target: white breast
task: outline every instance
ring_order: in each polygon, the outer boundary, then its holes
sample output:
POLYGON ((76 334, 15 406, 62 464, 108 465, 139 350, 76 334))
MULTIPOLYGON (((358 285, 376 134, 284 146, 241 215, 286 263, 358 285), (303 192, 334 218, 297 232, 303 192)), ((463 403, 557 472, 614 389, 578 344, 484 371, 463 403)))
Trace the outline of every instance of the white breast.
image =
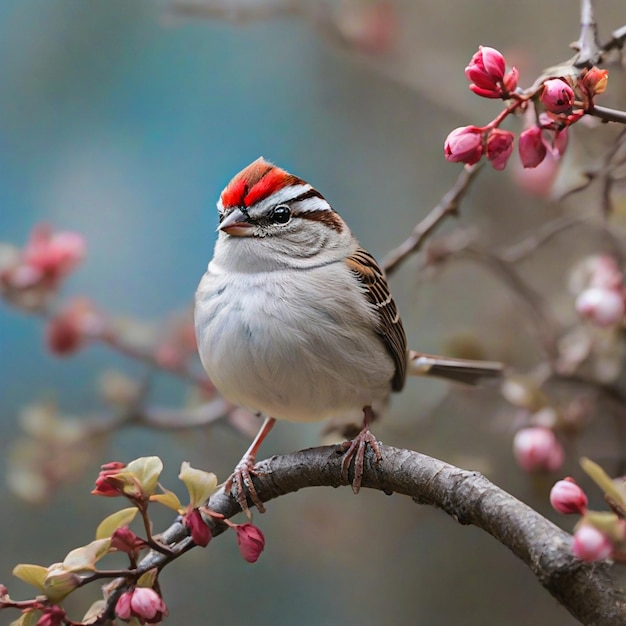
POLYGON ((201 360, 210 378, 224 397, 233 403, 278 419, 297 421, 314 421, 351 412, 388 398, 395 366, 381 339, 374 331, 374 313, 364 297, 359 283, 344 263, 340 261, 320 267, 296 271, 275 271, 252 273, 225 272, 212 261, 196 293, 195 323, 201 360))

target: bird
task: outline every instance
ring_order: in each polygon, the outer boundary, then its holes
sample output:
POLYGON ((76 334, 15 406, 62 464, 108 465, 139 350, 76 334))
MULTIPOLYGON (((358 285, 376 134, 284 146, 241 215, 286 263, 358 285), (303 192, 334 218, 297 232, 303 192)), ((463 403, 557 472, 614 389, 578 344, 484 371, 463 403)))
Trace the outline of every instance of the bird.
POLYGON ((436 376, 468 384, 502 374, 501 363, 448 358, 408 350, 405 330, 384 274, 374 257, 362 247, 344 220, 311 184, 260 157, 234 176, 221 193, 217 205, 219 224, 213 256, 195 294, 194 321, 200 360, 215 388, 231 403, 265 417, 262 426, 225 486, 236 489, 236 497, 243 510, 249 515, 248 496, 259 512, 265 510, 252 481, 257 450, 277 420, 312 422, 358 413, 363 416, 363 426, 355 438, 342 444, 342 475, 346 483, 354 461, 352 488, 356 494, 361 487, 366 449, 370 446, 378 462, 382 459, 380 447, 370 428, 371 422, 384 408, 392 392, 401 392, 408 374, 436 376))

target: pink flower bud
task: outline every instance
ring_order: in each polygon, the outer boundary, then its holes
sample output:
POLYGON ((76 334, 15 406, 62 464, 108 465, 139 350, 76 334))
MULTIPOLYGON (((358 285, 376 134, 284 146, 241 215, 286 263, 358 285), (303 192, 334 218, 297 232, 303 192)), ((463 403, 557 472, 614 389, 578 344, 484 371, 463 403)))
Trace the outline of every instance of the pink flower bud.
POLYGON ((0 584, 0 600, 6 596, 8 596, 8 589, 4 584, 0 584))
POLYGON ((584 561, 590 562, 603 560, 611 556, 613 549, 613 545, 606 535, 591 525, 583 524, 575 531, 572 547, 573 554, 578 558, 584 561))
POLYGON ((90 494, 111 497, 116 497, 122 495, 123 493, 121 486, 116 482, 109 480, 109 477, 119 473, 126 465, 121 462, 110 462, 101 466, 101 470, 95 482, 95 488, 90 494))
POLYGON ((508 93, 514 92, 517 88, 519 75, 518 69, 514 67, 505 75, 504 80, 505 91, 508 93))
POLYGON ((520 430, 515 434, 513 446, 516 459, 519 465, 527 472, 546 471, 556 471, 561 467, 564 459, 564 450, 551 429, 543 427, 529 427, 520 430))
POLYGON ((489 98, 500 98, 503 94, 503 83, 506 64, 505 60, 502 54, 494 48, 483 46, 479 46, 479 50, 473 56, 469 64, 465 69, 465 74, 470 83, 470 89, 478 95, 489 98))
POLYGON ((78 233, 66 231, 54 233, 46 226, 41 225, 34 228, 27 243, 22 252, 23 263, 39 270, 52 281, 56 281, 70 273, 83 259, 85 255, 86 246, 84 238, 78 233))
POLYGON ((578 514, 582 515, 585 513, 588 501, 587 496, 577 483, 573 479, 568 477, 555 483, 550 492, 550 502, 553 508, 558 512, 564 514, 578 514))
POLYGON ((46 343, 50 352, 58 356, 64 356, 69 355, 77 351, 83 344, 83 337, 78 328, 71 319, 63 315, 59 315, 49 320, 46 327, 46 343))
POLYGON ((111 548, 116 549, 116 550, 137 556, 140 550, 148 544, 145 541, 139 537, 126 525, 115 530, 111 538, 111 548))
POLYGON ((513 150, 514 136, 512 132, 503 130, 496 128, 489 133, 486 144, 486 154, 495 170, 503 170, 513 150))
POLYGON ((201 547, 206 547, 212 538, 211 530, 202 517, 198 509, 193 509, 184 516, 184 523, 189 529, 192 538, 195 544, 201 547))
POLYGON ((582 317, 587 319, 595 325, 601 327, 609 327, 620 323, 624 320, 625 309, 624 296, 622 292, 617 290, 598 287, 591 287, 581 292, 576 299, 575 306, 577 313, 582 317))
POLYGON ((450 133, 447 138, 444 145, 444 152, 446 160, 453 162, 461 162, 470 165, 472 165, 479 161, 483 152, 483 130, 475 126, 467 126, 457 128, 450 133))
POLYGON ((37 621, 35 626, 62 626, 67 623, 66 620, 66 613, 62 608, 56 605, 52 605, 44 608, 41 616, 37 621))
POLYGON ((573 89, 562 79, 557 78, 545 81, 540 99, 547 110, 552 113, 559 114, 570 112, 574 104, 575 96, 573 89))
POLYGON ((524 168, 535 168, 543 161, 546 155, 547 151, 546 147, 543 141, 541 129, 537 126, 533 126, 523 131, 520 135, 518 148, 522 164, 524 168))
POLYGON ((604 93, 606 89, 608 81, 608 70, 598 68, 594 66, 588 70, 584 71, 582 75, 582 85, 586 90, 590 98, 598 94, 604 93))
POLYGON ((168 613, 167 608, 163 600, 153 589, 146 587, 135 587, 137 588, 125 592, 118 598, 115 609, 116 616, 123 621, 130 621, 133 617, 139 620, 141 624, 150 623, 159 623, 168 613))
POLYGON ((80 298, 73 301, 60 312, 48 321, 46 332, 46 342, 51 352, 58 356, 64 356, 74 353, 84 345, 89 337, 101 333, 105 325, 103 317, 99 314, 89 300, 80 298))
POLYGON ((265 539, 261 530, 257 527, 250 523, 239 524, 235 527, 239 549, 244 559, 251 563, 256 562, 264 548, 265 544, 265 539))

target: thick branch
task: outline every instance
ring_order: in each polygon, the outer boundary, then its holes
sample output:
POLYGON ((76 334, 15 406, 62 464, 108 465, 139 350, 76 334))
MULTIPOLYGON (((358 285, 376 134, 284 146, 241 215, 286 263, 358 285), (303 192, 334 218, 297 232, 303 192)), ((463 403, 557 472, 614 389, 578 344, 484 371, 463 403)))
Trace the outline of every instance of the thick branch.
MULTIPOLYGON (((588 625, 616 626, 626 623, 626 601, 621 590, 615 587, 609 575, 609 567, 606 563, 585 564, 571 554, 571 536, 526 505, 494 485, 478 472, 464 470, 416 452, 382 446, 383 458, 379 464, 366 462, 363 487, 409 496, 417 503, 437 506, 462 524, 472 524, 487 532, 507 547, 531 569, 541 584, 581 622, 588 625)), ((336 487, 348 485, 341 477, 341 457, 333 445, 305 450, 287 455, 273 457, 256 465, 261 474, 254 481, 259 497, 265 502, 307 487, 321 486, 336 487)), ((241 510, 233 498, 221 491, 211 498, 209 507, 229 518, 241 510)), ((172 558, 152 552, 140 565, 141 570, 162 566, 172 558)), ((180 524, 175 524, 162 536, 168 541, 181 540, 185 533, 180 524)), ((227 529, 223 523, 215 522, 212 530, 214 537, 227 529)), ((183 541, 184 550, 189 547, 189 538, 183 541)))

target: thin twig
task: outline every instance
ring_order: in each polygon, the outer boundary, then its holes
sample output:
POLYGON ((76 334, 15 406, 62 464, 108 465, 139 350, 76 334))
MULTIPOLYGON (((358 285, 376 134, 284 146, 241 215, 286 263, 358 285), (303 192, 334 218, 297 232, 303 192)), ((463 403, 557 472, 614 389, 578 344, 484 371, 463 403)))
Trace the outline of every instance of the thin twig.
POLYGON ((626 113, 625 111, 613 109, 597 105, 593 105, 586 110, 586 114, 596 117, 606 122, 614 122, 622 124, 626 124, 626 113))
POLYGON ((538 248, 546 243, 559 234, 573 227, 583 224, 589 220, 589 216, 575 216, 563 215, 543 224, 527 237, 501 251, 498 255, 500 258, 511 264, 515 264, 534 253, 538 248))
POLYGON ((471 166, 467 166, 463 168, 454 185, 441 199, 439 203, 417 224, 409 237, 397 247, 390 251, 383 260, 382 267, 388 276, 398 269, 401 264, 411 255, 417 252, 428 237, 446 218, 457 215, 459 204, 469 189, 473 181, 480 170, 481 163, 471 166))
POLYGON ((581 29, 579 38, 574 47, 578 52, 574 66, 580 68, 587 67, 591 67, 598 64, 600 60, 602 52, 598 39, 598 35, 597 24, 595 19, 594 0, 581 0, 581 29))

